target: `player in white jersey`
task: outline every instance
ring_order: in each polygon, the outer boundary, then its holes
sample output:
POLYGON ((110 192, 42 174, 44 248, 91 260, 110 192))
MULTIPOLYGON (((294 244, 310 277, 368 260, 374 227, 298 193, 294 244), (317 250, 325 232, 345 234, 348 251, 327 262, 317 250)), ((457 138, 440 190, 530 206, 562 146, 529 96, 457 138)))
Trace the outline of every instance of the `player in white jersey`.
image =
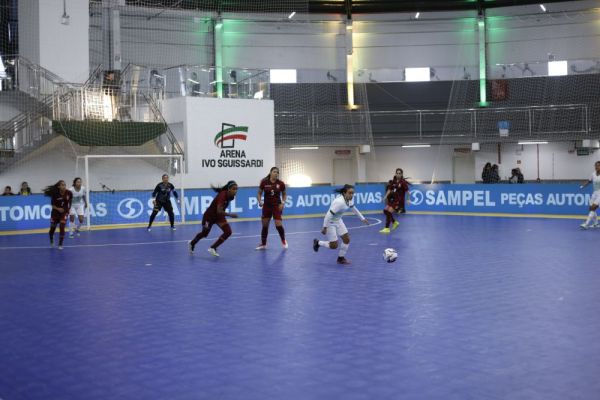
POLYGON ((340 264, 351 264, 345 257, 345 255, 349 248, 350 238, 348 231, 342 219, 344 212, 350 210, 359 217, 364 224, 369 225, 367 220, 354 205, 353 198, 355 191, 354 186, 346 184, 342 188, 335 191, 340 194, 332 203, 324 219, 321 233, 327 236, 328 241, 320 241, 314 238, 313 245, 313 249, 316 253, 320 247, 332 249, 338 248, 338 235, 343 240, 339 250, 337 262, 340 264))
POLYGON ((587 229, 590 227, 598 227, 597 216, 597 210, 600 205, 600 160, 595 163, 595 171, 590 178, 590 179, 580 186, 581 189, 585 188, 588 184, 592 183, 594 191, 591 198, 588 217, 586 221, 580 225, 582 229, 587 229))
POLYGON ((85 189, 82 185, 82 180, 78 177, 73 180, 73 186, 68 189, 73 194, 72 203, 70 210, 70 228, 69 237, 73 237, 75 233, 79 235, 80 227, 84 220, 85 210, 88 206, 87 201, 85 194, 85 189))

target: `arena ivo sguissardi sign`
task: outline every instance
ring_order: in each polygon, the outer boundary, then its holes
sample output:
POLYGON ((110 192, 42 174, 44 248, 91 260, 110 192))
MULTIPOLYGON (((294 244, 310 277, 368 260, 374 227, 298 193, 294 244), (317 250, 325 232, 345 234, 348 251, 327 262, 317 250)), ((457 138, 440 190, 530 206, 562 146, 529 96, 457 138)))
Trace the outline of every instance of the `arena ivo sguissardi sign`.
POLYGON ((249 128, 246 126, 237 126, 226 123, 222 123, 222 130, 215 136, 213 141, 215 146, 220 150, 219 158, 209 158, 201 160, 202 167, 217 168, 262 168, 264 164, 264 159, 249 159, 246 154, 246 150, 242 148, 236 148, 236 145, 243 144, 248 140, 248 132, 249 128))

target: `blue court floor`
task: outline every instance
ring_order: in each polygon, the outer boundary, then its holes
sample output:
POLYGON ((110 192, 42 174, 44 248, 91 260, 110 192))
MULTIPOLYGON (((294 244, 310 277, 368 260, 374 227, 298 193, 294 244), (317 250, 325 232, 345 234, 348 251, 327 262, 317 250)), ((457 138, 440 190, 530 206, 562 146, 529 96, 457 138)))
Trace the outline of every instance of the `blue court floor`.
POLYGON ((199 242, 195 255, 188 255, 186 243, 201 226, 181 226, 175 233, 166 228, 95 231, 67 241, 63 252, 47 248, 47 235, 0 236, 0 400, 191 399, 586 399, 600 399, 600 230, 580 231, 576 220, 526 219, 406 215, 401 220, 401 226, 388 237, 377 233, 383 226, 370 216, 376 225, 362 228, 356 218, 346 217, 352 240, 348 257, 354 263, 347 268, 335 264, 337 252, 321 249, 316 255, 310 246, 321 225, 321 218, 285 221, 290 249, 283 251, 276 236, 270 236, 268 251, 254 252, 260 231, 259 222, 233 223, 234 236, 220 248, 221 258, 213 258, 205 251, 212 240, 199 242), (396 248, 401 256, 396 263, 386 264, 380 256, 386 247, 396 248))

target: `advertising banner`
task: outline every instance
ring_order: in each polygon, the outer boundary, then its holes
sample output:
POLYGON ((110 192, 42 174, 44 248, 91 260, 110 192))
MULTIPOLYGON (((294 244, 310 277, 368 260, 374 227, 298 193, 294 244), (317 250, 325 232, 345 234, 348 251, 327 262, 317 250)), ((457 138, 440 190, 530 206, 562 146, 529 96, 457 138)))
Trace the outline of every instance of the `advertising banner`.
MULTIPOLYGON (((406 207, 408 213, 421 211, 444 212, 567 215, 585 215, 591 196, 591 187, 581 191, 578 185, 568 184, 547 184, 495 185, 467 184, 461 185, 442 184, 438 185, 411 185, 411 204, 406 207)), ((92 192, 89 210, 93 225, 146 223, 152 209, 151 191, 124 191, 120 192, 92 192)), ((41 195, 0 197, 0 231, 28 230, 48 227, 51 210, 49 199, 41 195)), ((308 188, 290 188, 283 216, 318 214, 324 215, 335 196, 331 186, 317 186, 308 188)), ((187 189, 182 204, 173 201, 174 211, 179 221, 183 206, 187 221, 200 221, 203 213, 216 195, 211 189, 187 189)), ((384 184, 358 184, 356 188, 356 205, 362 211, 380 211, 383 205, 384 184)), ((261 214, 256 196, 257 188, 240 188, 237 196, 230 206, 230 212, 238 213, 241 218, 259 218, 261 214)))

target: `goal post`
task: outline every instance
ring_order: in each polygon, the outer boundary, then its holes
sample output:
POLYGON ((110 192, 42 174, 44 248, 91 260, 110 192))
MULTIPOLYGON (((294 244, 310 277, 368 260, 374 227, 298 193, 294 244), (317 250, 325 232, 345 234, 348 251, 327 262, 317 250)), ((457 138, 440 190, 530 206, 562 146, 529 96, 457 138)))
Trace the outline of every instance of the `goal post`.
MULTIPOLYGON (((140 224, 148 222, 148 216, 152 209, 151 200, 151 194, 155 187, 161 180, 163 174, 168 174, 170 183, 172 183, 179 196, 179 203, 172 203, 177 223, 185 223, 185 185, 184 181, 185 167, 183 155, 175 154, 160 155, 150 154, 140 155, 86 155, 77 157, 77 172, 83 174, 86 197, 88 204, 85 217, 88 230, 93 226, 110 225, 140 224)), ((160 223, 164 213, 162 209, 155 222, 160 223)), ((171 196, 171 202, 176 200, 171 196)))

